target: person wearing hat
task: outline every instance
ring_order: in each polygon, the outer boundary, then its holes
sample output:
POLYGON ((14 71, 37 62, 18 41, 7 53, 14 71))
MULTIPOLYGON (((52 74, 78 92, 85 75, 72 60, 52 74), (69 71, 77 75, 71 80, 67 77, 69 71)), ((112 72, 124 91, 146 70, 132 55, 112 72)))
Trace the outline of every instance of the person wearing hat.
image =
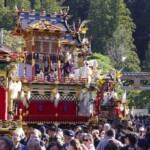
POLYGON ((13 144, 10 138, 6 136, 2 136, 1 138, 0 136, 0 150, 15 150, 13 148, 13 144))
POLYGON ((140 127, 139 130, 139 137, 140 139, 144 138, 145 134, 145 130, 144 127, 140 127))
POLYGON ((65 150, 69 150, 69 144, 72 139, 74 139, 74 131, 70 130, 65 130, 64 133, 64 140, 63 149, 65 150))
POLYGON ((52 142, 58 142, 57 133, 57 127, 54 125, 52 125, 48 128, 47 133, 49 136, 49 144, 52 142))
POLYGON ((42 126, 38 129, 40 130, 42 135, 41 140, 43 141, 43 145, 46 145, 44 146, 48 145, 49 140, 49 136, 46 132, 46 130, 45 126, 42 126))

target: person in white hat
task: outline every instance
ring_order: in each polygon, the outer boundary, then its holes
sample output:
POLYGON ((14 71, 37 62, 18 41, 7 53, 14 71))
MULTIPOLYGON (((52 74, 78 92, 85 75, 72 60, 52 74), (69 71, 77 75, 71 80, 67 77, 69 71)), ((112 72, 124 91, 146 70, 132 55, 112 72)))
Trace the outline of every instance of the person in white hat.
POLYGON ((139 137, 140 139, 144 138, 145 134, 145 128, 144 127, 140 127, 139 130, 139 137))

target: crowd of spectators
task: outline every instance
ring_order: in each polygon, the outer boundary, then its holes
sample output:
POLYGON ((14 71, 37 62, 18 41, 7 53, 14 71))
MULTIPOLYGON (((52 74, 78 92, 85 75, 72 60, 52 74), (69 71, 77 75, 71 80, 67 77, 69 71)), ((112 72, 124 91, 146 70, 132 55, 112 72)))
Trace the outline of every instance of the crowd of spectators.
POLYGON ((26 129, 18 128, 13 131, 11 138, 5 135, 0 137, 0 150, 150 150, 150 116, 136 116, 128 120, 123 120, 119 122, 115 123, 112 121, 108 121, 104 124, 100 124, 97 126, 91 127, 84 125, 78 125, 73 128, 69 126, 65 129, 58 127, 54 125, 48 125, 50 126, 45 125, 36 127, 30 124, 26 129))

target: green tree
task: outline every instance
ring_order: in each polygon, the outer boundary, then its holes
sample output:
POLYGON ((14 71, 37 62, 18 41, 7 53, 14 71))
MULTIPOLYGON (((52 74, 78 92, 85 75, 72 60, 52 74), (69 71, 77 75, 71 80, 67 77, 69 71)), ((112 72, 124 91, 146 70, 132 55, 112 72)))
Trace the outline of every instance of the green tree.
POLYGON ((43 9, 47 12, 59 12, 61 8, 60 5, 60 3, 55 0, 41 0, 41 5, 42 9, 43 9))
POLYGON ((0 28, 5 28, 3 29, 11 30, 15 25, 16 20, 17 18, 17 14, 13 11, 9 9, 11 8, 7 7, 4 7, 4 1, 2 0, 0 0, 0 8, 1 6, 0 12, 1 16, 0 14, 0 28))
POLYGON ((61 5, 67 7, 68 5, 70 9, 69 14, 72 15, 72 16, 69 21, 70 22, 72 23, 73 21, 78 22, 79 18, 82 20, 86 20, 88 16, 88 13, 90 4, 90 0, 64 0, 63 4, 61 5))
POLYGON ((11 31, 4 30, 3 33, 4 31, 4 44, 10 48, 11 49, 17 51, 22 51, 23 49, 24 42, 23 38, 17 36, 13 36, 11 35, 11 31))
POLYGON ((147 91, 135 90, 137 91, 129 91, 127 95, 128 95, 128 98, 127 98, 129 102, 129 106, 131 109, 132 106, 136 106, 137 108, 150 107, 150 103, 149 99, 150 95, 150 91, 149 90, 147 91))
POLYGON ((18 0, 8 1, 8 6, 6 7, 3 6, 3 1, 1 0, 0 3, 1 7, 2 6, 0 10, 1 15, 0 16, 0 28, 3 28, 7 30, 12 30, 14 27, 16 23, 17 17, 18 17, 17 14, 17 9, 22 9, 22 8, 26 10, 30 10, 30 4, 29 0, 18 0))
MULTIPOLYGON (((134 42, 137 48, 137 52, 142 63, 144 60, 144 64, 142 65, 145 65, 145 61, 147 61, 147 57, 146 59, 147 54, 149 41, 150 29, 150 16, 149 18, 150 10, 150 1, 148 0, 125 0, 126 3, 131 12, 133 20, 137 27, 133 36, 133 37, 135 40, 135 42, 134 42)), ((141 69, 147 70, 149 69, 144 67, 141 69)))
POLYGON ((36 11, 40 11, 41 9, 41 5, 40 0, 34 0, 34 7, 33 7, 36 11))
POLYGON ((140 70, 139 65, 139 61, 133 41, 132 35, 135 28, 135 26, 130 16, 130 11, 127 9, 125 4, 123 0, 104 0, 106 1, 100 0, 92 0, 91 3, 89 13, 89 20, 91 20, 91 22, 89 26, 90 35, 92 36, 93 50, 97 52, 101 52, 102 54, 106 54, 112 59, 115 64, 115 67, 120 67, 121 60, 122 56, 126 56, 127 57, 125 69, 129 71, 138 71, 140 70), (133 61, 135 58, 135 62, 133 61))
POLYGON ((110 39, 112 35, 115 28, 116 21, 114 19, 113 9, 116 9, 114 8, 112 9, 110 4, 111 2, 111 0, 104 0, 106 1, 100 0, 94 0, 90 2, 90 6, 89 10, 88 19, 92 22, 89 25, 89 32, 92 37, 92 41, 93 51, 96 52, 102 52, 100 53, 104 54, 105 50, 106 43, 108 39, 110 39))
POLYGON ((15 11, 17 6, 18 9, 24 9, 25 11, 29 11, 31 9, 30 2, 29 0, 10 0, 8 4, 8 7, 10 7, 10 9, 15 11))
POLYGON ((111 68, 114 67, 114 66, 110 59, 108 59, 110 58, 99 53, 95 53, 93 54, 87 58, 90 59, 96 59, 98 63, 98 68, 102 70, 104 73, 108 73, 111 68))
POLYGON ((150 69, 150 58, 149 60, 150 56, 150 41, 148 45, 148 50, 146 50, 145 54, 145 56, 146 54, 145 59, 142 63, 142 71, 144 71, 148 72, 150 69))
POLYGON ((1 13, 0 20, 0 28, 5 28, 3 29, 9 30, 13 29, 13 28, 15 25, 15 23, 17 19, 17 14, 8 9, 6 10, 1 10, 0 13, 1 13))

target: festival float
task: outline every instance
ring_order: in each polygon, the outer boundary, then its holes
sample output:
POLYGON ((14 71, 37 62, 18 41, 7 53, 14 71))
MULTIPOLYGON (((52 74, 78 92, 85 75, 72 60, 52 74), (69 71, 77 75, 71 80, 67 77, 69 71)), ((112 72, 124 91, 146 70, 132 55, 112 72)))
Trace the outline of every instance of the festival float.
MULTIPOLYGON (((22 61, 23 59, 23 55, 25 55, 21 52, 16 52, 11 49, 8 47, 1 44, 0 47, 0 97, 1 101, 0 106, 0 135, 2 135, 9 132, 9 129, 20 127, 22 126, 22 120, 18 119, 14 121, 12 113, 10 112, 9 111, 12 102, 13 105, 13 101, 10 101, 10 95, 9 82, 9 78, 13 73, 15 71, 16 65, 22 61)), ((22 83, 18 80, 17 83, 16 81, 16 77, 12 77, 12 80, 14 83, 15 81, 17 86, 18 85, 22 83)))
MULTIPOLYGON (((120 78, 121 74, 114 69, 110 70, 109 74, 104 74, 98 70, 98 64, 96 60, 87 60, 87 57, 92 54, 90 41, 84 36, 80 36, 86 33, 87 28, 84 26, 88 21, 79 22, 78 25, 73 24, 70 28, 67 22, 69 17, 68 13, 69 9, 65 9, 60 13, 47 13, 44 11, 38 13, 33 10, 29 12, 24 12, 22 11, 18 13, 18 18, 15 29, 11 32, 13 36, 21 36, 24 40, 24 46, 21 57, 24 60, 15 65, 15 70, 6 75, 7 71, 5 71, 5 75, 3 75, 3 81, 7 83, 4 88, 0 88, 1 90, 3 105, 0 107, 3 109, 3 113, 7 114, 7 118, 2 115, 1 119, 17 119, 22 120, 23 123, 31 123, 35 124, 42 123, 48 124, 53 123, 58 124, 75 124, 96 123, 103 118, 108 118, 119 117, 123 110, 123 106, 121 100, 118 100, 116 87, 120 82, 120 78), (8 96, 7 101, 5 95, 6 91, 8 96)), ((15 58, 9 60, 8 63, 17 59, 15 58)), ((13 53, 8 58, 14 57, 13 53)), ((20 58, 20 52, 16 55, 20 58)))
POLYGON ((97 118, 97 122, 105 122, 108 120, 112 120, 110 121, 125 119, 126 115, 125 113, 126 99, 126 92, 125 92, 122 90, 121 89, 122 82, 121 81, 121 76, 122 76, 121 72, 113 68, 114 69, 110 69, 110 71, 106 74, 101 74, 98 79, 96 83, 97 89, 98 89, 97 91, 95 107, 96 108, 95 111, 97 118))

